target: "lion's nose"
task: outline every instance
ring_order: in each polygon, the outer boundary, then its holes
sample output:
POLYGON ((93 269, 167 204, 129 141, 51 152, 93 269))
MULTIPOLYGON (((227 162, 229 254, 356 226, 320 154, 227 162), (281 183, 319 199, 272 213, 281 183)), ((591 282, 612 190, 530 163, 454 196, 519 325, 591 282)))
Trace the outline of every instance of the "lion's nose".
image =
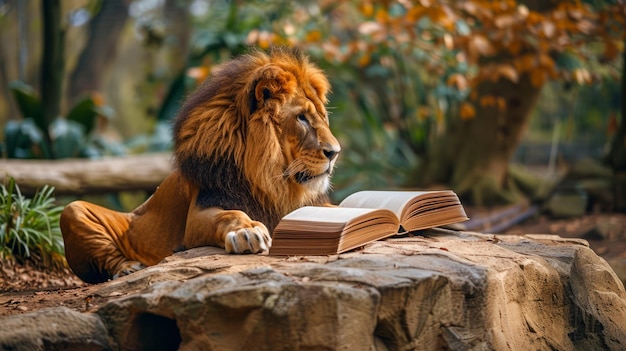
POLYGON ((335 158, 336 158, 341 149, 338 145, 326 144, 322 147, 323 152, 327 159, 331 161, 335 158))

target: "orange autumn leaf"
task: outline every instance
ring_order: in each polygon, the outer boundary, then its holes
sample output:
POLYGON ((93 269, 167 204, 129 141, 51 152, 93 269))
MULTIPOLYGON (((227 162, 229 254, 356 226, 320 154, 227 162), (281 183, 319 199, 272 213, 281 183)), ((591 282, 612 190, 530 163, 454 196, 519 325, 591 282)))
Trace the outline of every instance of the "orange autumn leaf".
POLYGON ((526 18, 529 14, 529 10, 527 6, 523 4, 517 6, 517 12, 522 18, 526 18))
POLYGON ((92 92, 91 94, 91 98, 95 106, 101 107, 99 106, 104 106, 104 97, 101 93, 97 92, 92 92))
POLYGON ((368 18, 373 16, 374 12, 374 7, 372 3, 368 1, 369 2, 365 2, 360 6, 360 10, 363 15, 364 16, 368 18))
POLYGON ((436 23, 448 31, 452 31, 454 29, 456 21, 456 17, 453 11, 451 11, 449 7, 445 6, 445 4, 441 4, 440 6, 434 7, 428 7, 428 16, 432 22, 436 23))
POLYGON ((497 108, 501 111, 504 111, 506 108, 506 99, 502 97, 498 97, 496 100, 496 104, 497 108))
POLYGON ((363 55, 358 58, 358 64, 360 67, 364 67, 370 64, 371 60, 371 59, 370 55, 366 54, 363 55))
POLYGON ((466 77, 460 74, 453 74, 448 77, 447 81, 447 85, 456 87, 458 90, 462 91, 468 88, 469 86, 468 82, 466 77))
POLYGON ((512 55, 516 56, 517 55, 521 52, 522 48, 522 42, 519 40, 513 40, 508 46, 509 51, 512 55))
POLYGON ((406 20, 410 23, 414 23, 416 22, 424 16, 426 12, 426 8, 419 6, 415 6, 411 8, 410 8, 406 15, 406 20))
POLYGON ((462 102, 460 106, 460 111, 459 111, 461 119, 466 120, 474 118, 476 113, 475 110, 474 106, 470 103, 466 102, 462 102))
POLYGON ((547 20, 542 22, 542 29, 543 35, 547 38, 551 38, 555 35, 556 29, 556 25, 552 22, 547 20))
POLYGON ((616 58, 619 55, 620 51, 613 41, 607 41, 605 44, 604 52, 603 53, 603 57, 608 60, 612 60, 616 58))
POLYGON ((518 58, 516 58, 514 62, 515 66, 519 72, 529 72, 533 71, 536 66, 536 57, 530 54, 526 54, 518 58))
POLYGON ((260 48, 264 49, 268 49, 272 44, 272 34, 267 32, 268 31, 263 31, 258 34, 257 44, 260 48))
POLYGON ((540 87, 545 83, 546 79, 546 75, 544 71, 540 69, 536 69, 531 72, 531 84, 535 87, 539 88, 540 87))
POLYGON ((552 70, 553 69, 555 65, 554 60, 548 55, 543 53, 539 55, 539 65, 550 70, 552 70))
POLYGON ((469 14, 473 16, 476 16, 479 11, 480 7, 476 4, 473 2, 468 1, 466 2, 460 2, 458 6, 461 10, 462 9, 469 14))
POLYGON ((503 77, 514 83, 517 83, 519 78, 517 70, 511 65, 507 64, 501 64, 496 66, 495 72, 496 80, 502 77, 503 77))
POLYGON ((383 28, 380 24, 380 23, 373 21, 367 21, 362 23, 358 26, 358 30, 360 34, 365 35, 371 35, 377 32, 382 30, 383 28))
POLYGON ((504 14, 499 16, 495 18, 494 23, 496 27, 500 29, 509 27, 513 26, 516 22, 516 18, 512 15, 508 14, 504 14))
POLYGON ((472 51, 482 56, 490 56, 495 53, 495 49, 490 42, 485 36, 481 35, 476 35, 471 38, 469 43, 470 47, 470 51, 472 51))
POLYGON ((440 108, 436 108, 434 112, 435 114, 435 119, 438 125, 442 125, 441 124, 444 120, 445 114, 444 116, 444 111, 440 108))
POLYGON ((187 69, 186 74, 188 77, 192 78, 197 82, 201 82, 205 80, 208 77, 209 73, 209 67, 203 66, 199 66, 197 67, 191 67, 187 69))
POLYGON ((480 105, 484 107, 495 106, 496 104, 496 99, 494 96, 490 95, 485 95, 480 98, 480 105))
POLYGON ((591 83, 592 80, 590 72, 588 70, 580 68, 578 68, 573 70, 572 74, 574 79, 578 84, 582 84, 591 83))
POLYGON ((382 8, 381 8, 376 11, 376 13, 375 18, 377 22, 383 24, 388 23, 389 17, 389 16, 386 10, 382 8))
POLYGON ((427 106, 421 106, 417 109, 416 113, 418 120, 423 121, 427 120, 431 113, 430 108, 427 106))
POLYGON ((454 47, 454 41, 453 37, 449 33, 445 33, 443 36, 443 38, 444 46, 447 48, 445 49, 452 50, 454 47))
POLYGON ((307 33, 305 37, 305 41, 310 42, 318 42, 320 41, 322 36, 320 31, 318 30, 312 30, 307 33))
POLYGON ((613 113, 611 113, 609 117, 609 121, 607 127, 607 134, 608 136, 612 136, 614 134, 618 131, 619 127, 616 115, 613 111, 613 113))

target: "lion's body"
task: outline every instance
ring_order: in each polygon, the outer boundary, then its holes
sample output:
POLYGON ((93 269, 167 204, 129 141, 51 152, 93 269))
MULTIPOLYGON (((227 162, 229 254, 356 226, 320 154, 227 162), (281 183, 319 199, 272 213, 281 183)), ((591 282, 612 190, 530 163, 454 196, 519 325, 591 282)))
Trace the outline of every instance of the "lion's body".
POLYGON ((340 147, 329 129, 325 103, 329 85, 323 73, 298 52, 285 49, 276 49, 268 55, 258 52, 240 57, 225 64, 188 98, 176 120, 174 130, 177 169, 161 184, 152 197, 131 213, 121 213, 82 201, 72 202, 63 212, 61 222, 68 262, 77 275, 87 282, 99 282, 155 264, 176 250, 211 245, 225 248, 232 253, 254 253, 267 250, 271 244, 270 233, 283 216, 301 206, 326 203, 330 176, 340 147))

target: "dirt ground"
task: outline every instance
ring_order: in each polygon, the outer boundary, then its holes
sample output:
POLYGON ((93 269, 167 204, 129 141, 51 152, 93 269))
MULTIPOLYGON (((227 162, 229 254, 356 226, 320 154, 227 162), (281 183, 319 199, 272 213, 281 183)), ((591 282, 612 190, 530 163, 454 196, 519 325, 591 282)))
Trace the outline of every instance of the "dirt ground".
MULTIPOLYGON (((53 272, 40 270, 30 265, 12 265, 0 262, 0 316, 31 312, 43 308, 59 306, 65 306, 82 312, 94 310, 98 306, 115 296, 105 298, 94 295, 99 286, 83 283, 67 268, 53 272)), ((622 280, 626 281, 626 214, 590 214, 579 218, 559 219, 554 219, 542 216, 532 218, 507 230, 504 234, 556 234, 566 237, 582 238, 588 241, 592 249, 611 264, 622 280)))

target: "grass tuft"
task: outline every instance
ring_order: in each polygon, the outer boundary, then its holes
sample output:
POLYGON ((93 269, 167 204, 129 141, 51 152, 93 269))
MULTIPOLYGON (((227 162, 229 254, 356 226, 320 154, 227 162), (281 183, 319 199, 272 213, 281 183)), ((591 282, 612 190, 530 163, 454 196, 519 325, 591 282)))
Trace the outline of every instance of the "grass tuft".
POLYGON ((14 260, 21 263, 29 260, 37 265, 45 267, 57 267, 65 265, 63 240, 59 225, 59 219, 63 207, 55 204, 55 199, 53 195, 54 187, 46 185, 36 193, 32 199, 23 196, 13 178, 9 178, 8 183, 0 186, 0 261, 14 260))

